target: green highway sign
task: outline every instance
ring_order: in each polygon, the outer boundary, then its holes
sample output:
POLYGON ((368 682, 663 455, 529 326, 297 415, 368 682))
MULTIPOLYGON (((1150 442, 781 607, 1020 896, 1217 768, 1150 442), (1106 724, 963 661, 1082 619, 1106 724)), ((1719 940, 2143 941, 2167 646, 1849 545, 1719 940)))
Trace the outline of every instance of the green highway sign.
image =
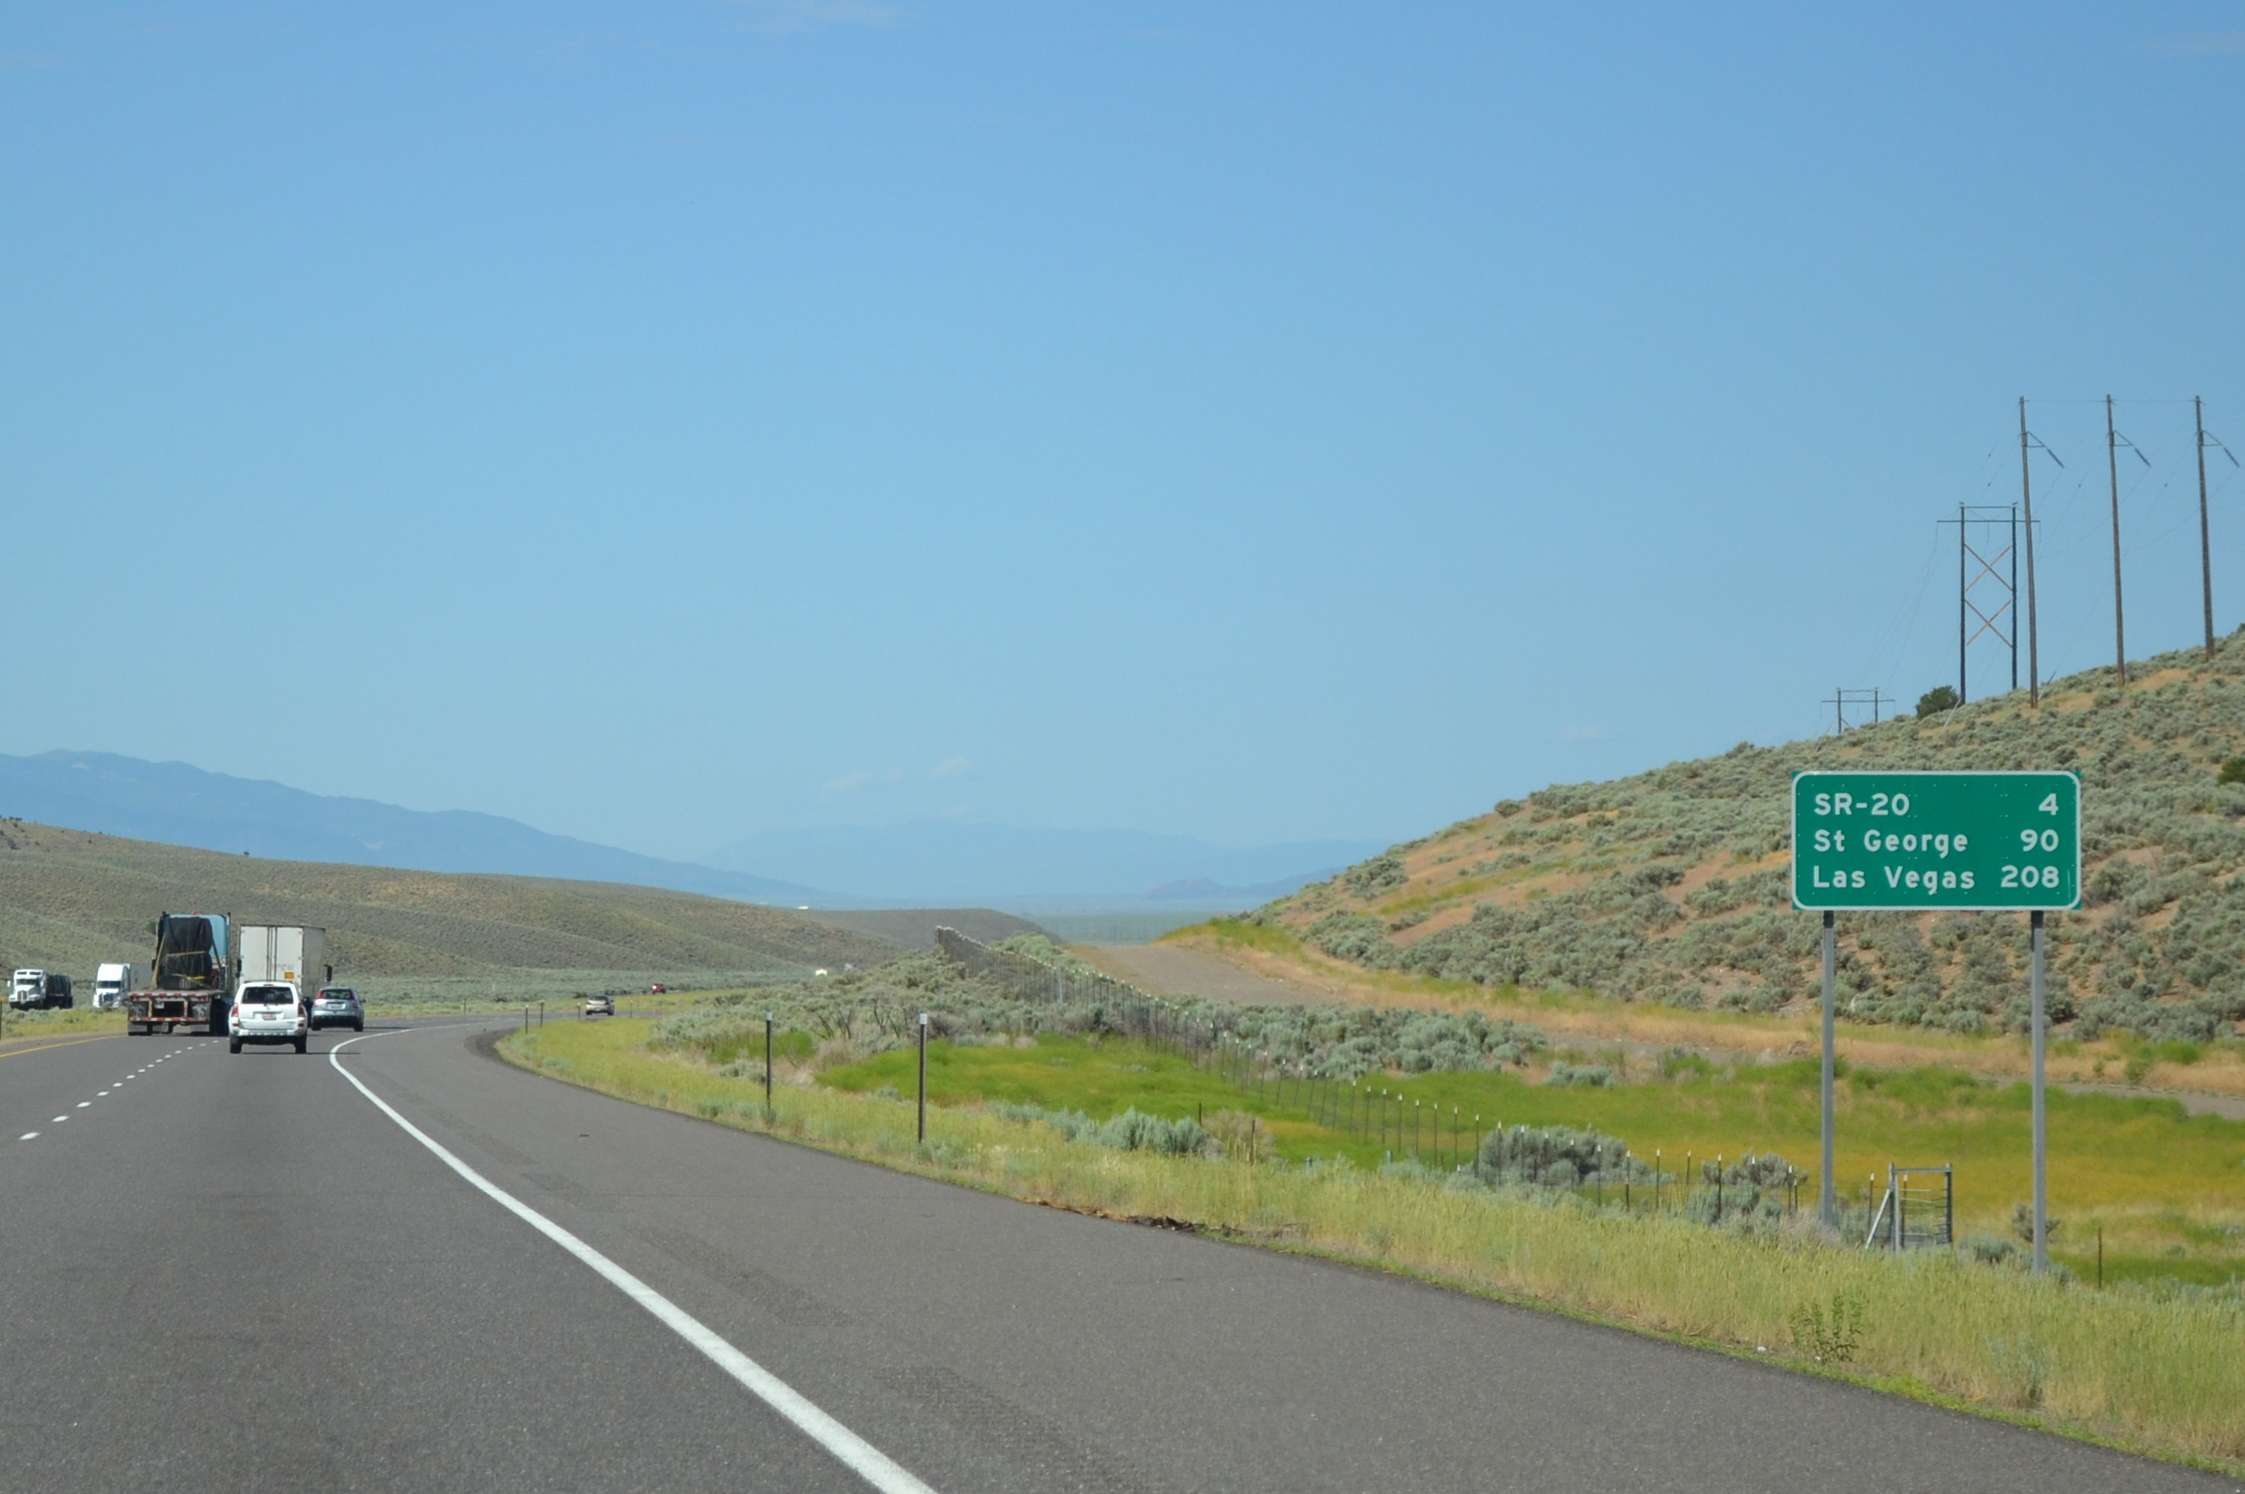
POLYGON ((1804 772, 1795 775, 1793 789, 1793 904, 1801 909, 1874 910, 1930 908, 1964 910, 2074 909, 2080 902, 2080 789, 2078 776, 2068 772, 1804 772))

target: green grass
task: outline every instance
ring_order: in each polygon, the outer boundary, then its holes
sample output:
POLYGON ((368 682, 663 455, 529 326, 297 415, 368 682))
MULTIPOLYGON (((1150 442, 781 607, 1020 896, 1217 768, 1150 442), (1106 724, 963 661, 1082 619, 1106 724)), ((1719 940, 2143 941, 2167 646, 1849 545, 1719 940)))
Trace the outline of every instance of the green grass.
MULTIPOLYGON (((1079 1111, 1101 1120, 1129 1108, 1169 1118, 1235 1109, 1259 1115, 1282 1158, 1340 1157, 1374 1167, 1391 1151, 1411 1152, 1411 1114, 1421 1116, 1418 1152, 1447 1164, 1498 1124, 1596 1128, 1674 1174, 1694 1162, 1752 1152, 1781 1152, 1807 1175, 1816 1168, 1820 1142, 1817 1066, 1813 1060, 1723 1069, 1695 1056, 1681 1058, 1671 1079, 1640 1064, 1636 1081, 1609 1088, 1551 1087, 1511 1072, 1460 1072, 1371 1079, 1363 1089, 1395 1095, 1385 1143, 1318 1123, 1332 1088, 1237 1084, 1167 1048, 1129 1040, 1044 1036, 1029 1047, 929 1046, 930 1102, 947 1108, 1000 1101, 1079 1111)), ((2186 1114, 2177 1101, 2053 1092, 2048 1097, 2052 1212, 2066 1222, 2054 1243, 2060 1260, 2093 1271, 2093 1231, 2105 1226, 2107 1278, 2220 1282, 2245 1271, 2245 1122, 2186 1114)), ((1887 1165, 1955 1165, 1958 1233, 2007 1233, 2013 1204, 2030 1196, 2030 1092, 2025 1084, 1989 1084, 1953 1068, 1847 1069, 1837 1089, 1836 1175, 1850 1198, 1874 1177, 1882 1190, 1887 1165)), ((899 1049, 822 1072, 821 1083, 843 1092, 914 1091, 916 1055, 899 1049)), ((1619 1068, 1620 1055, 1591 1053, 1578 1059, 1619 1068)))
POLYGON ((20 1011, 9 1009, 0 1025, 0 1039, 12 1044, 19 1040, 41 1039, 109 1032, 124 1032, 125 1024, 121 1013, 79 1006, 68 1009, 20 1011))
MULTIPOLYGON (((765 1118, 761 1089, 678 1055, 646 1050, 651 1023, 560 1023, 506 1041, 508 1056, 544 1073, 621 1097, 975 1187, 1110 1216, 1183 1220, 1239 1239, 1373 1265, 1475 1292, 1515 1298, 1849 1378, 1927 1399, 2235 1470, 2245 1453, 2245 1358, 2235 1351, 2244 1320, 2233 1296, 2086 1290, 1929 1252, 1903 1257, 1831 1247, 1792 1233, 1745 1236, 1680 1221, 1483 1191, 1460 1192, 1352 1167, 1279 1166, 1119 1152, 1065 1141, 1049 1127, 1006 1120, 976 1106, 937 1107, 926 1144, 915 1143, 911 1103, 803 1082, 779 1086, 775 1116, 765 1118), (1835 1303, 1861 1306, 1867 1329, 1851 1364, 1812 1366, 1792 1335, 1806 1310, 1830 1313, 1835 1303)), ((955 1086, 967 1071, 957 1060, 984 1061, 1025 1099, 1112 1101, 1123 1093, 1114 1076, 1140 1074, 1126 1044, 1103 1044, 1092 1061, 1035 1049, 961 1049, 930 1067, 955 1086)), ((1195 1093, 1192 1075, 1144 1066, 1175 1104, 1195 1093)), ((849 1076, 866 1083, 891 1075, 886 1055, 849 1076)))
POLYGON ((1303 948, 1301 941, 1292 929, 1276 924, 1256 924, 1230 918, 1218 918, 1174 930, 1163 936, 1165 940, 1187 936, 1204 936, 1222 947, 1245 948, 1291 958, 1299 958, 1303 948))

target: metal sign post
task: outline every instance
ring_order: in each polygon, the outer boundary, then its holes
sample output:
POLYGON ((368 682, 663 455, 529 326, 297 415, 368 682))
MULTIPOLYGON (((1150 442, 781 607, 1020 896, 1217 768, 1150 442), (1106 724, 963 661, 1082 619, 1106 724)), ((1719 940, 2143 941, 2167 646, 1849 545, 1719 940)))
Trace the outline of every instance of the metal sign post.
POLYGON ((1828 1228, 1836 1228, 1838 1223, 1834 1176, 1834 1038, 1836 995, 1836 944, 1834 911, 1825 910, 1822 917, 1822 968, 1821 1153, 1820 1222, 1828 1228))
POLYGON ((1836 992, 1834 914, 1838 911, 2029 911, 2036 1270, 2046 1269, 2046 1155, 2044 1089, 2044 913, 2080 905, 2080 779, 2070 772, 1805 772, 1794 775, 1791 894, 1796 908, 1823 912, 1822 1215, 1828 1225, 1837 1221, 1833 1183, 1834 1027, 1836 992))
POLYGON ((2038 1275, 2047 1272, 2047 1193, 2045 1125, 2045 1004, 2044 912, 2038 908, 2030 913, 2030 1009, 2032 1064, 2033 1200, 2032 1207, 2033 1269, 2038 1275))

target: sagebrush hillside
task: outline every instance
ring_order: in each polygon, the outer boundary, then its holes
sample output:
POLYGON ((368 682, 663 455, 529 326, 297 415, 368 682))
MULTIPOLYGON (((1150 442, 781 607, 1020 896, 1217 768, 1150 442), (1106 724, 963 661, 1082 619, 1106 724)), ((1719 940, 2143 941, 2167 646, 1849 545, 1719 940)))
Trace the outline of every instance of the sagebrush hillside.
POLYGON ((481 978, 523 972, 717 972, 778 978, 893 957, 900 946, 866 933, 811 920, 793 911, 645 887, 496 875, 434 873, 326 863, 265 860, 0 819, 0 967, 43 966, 89 977, 96 961, 148 958, 153 921, 160 912, 218 911, 243 922, 317 925, 327 928, 340 976, 367 977, 481 978))
MULTIPOLYGON (((2227 639, 2211 662, 2197 649, 2134 665, 2125 691, 2109 667, 2058 681, 2032 709, 2023 691, 1971 704, 1938 718, 1898 720, 1835 737, 1764 748, 1742 743, 1728 753, 1610 782, 1554 786, 1390 851, 1249 915, 1251 922, 1286 927, 1323 952, 1368 967, 1500 985, 1582 988, 1631 1000, 1773 1011, 1816 994, 1820 920, 1790 907, 1788 880, 1790 775, 1804 769, 2074 769, 2083 779, 2084 909, 2051 917, 2051 1012, 2085 1038, 2111 1026, 2162 1038, 2204 1039, 2231 1031, 2245 1005, 2245 782, 2222 782, 2221 765, 2245 752, 2245 632, 2227 639)), ((2022 914, 1843 914, 1838 921, 1842 1010, 1861 1020, 1968 1030, 2025 1027, 2027 931, 2022 914)))

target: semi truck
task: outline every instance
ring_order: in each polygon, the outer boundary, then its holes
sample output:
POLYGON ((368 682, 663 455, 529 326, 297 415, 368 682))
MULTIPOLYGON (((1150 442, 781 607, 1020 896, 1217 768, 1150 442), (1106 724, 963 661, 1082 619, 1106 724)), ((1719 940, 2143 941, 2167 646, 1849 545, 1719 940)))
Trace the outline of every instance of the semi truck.
POLYGON ((35 968, 24 968, 15 970, 9 996, 10 1005, 20 1009, 72 1008, 74 1003, 72 982, 66 974, 35 968))
POLYGON ((235 968, 229 949, 230 916, 195 913, 180 915, 164 913, 155 922, 156 947, 145 988, 128 991, 124 999, 130 1034, 152 1034, 160 1025, 169 1033, 186 1026, 224 1035, 235 981, 235 968))
POLYGON ((96 1009, 110 1010, 121 1009, 127 994, 143 985, 147 967, 134 962, 104 962, 97 966, 92 1002, 96 1009))
POLYGON ((317 990, 332 979, 333 965, 328 961, 325 929, 299 926, 243 925, 238 928, 236 985, 254 982, 288 982, 296 987, 299 997, 308 1001, 317 990))

